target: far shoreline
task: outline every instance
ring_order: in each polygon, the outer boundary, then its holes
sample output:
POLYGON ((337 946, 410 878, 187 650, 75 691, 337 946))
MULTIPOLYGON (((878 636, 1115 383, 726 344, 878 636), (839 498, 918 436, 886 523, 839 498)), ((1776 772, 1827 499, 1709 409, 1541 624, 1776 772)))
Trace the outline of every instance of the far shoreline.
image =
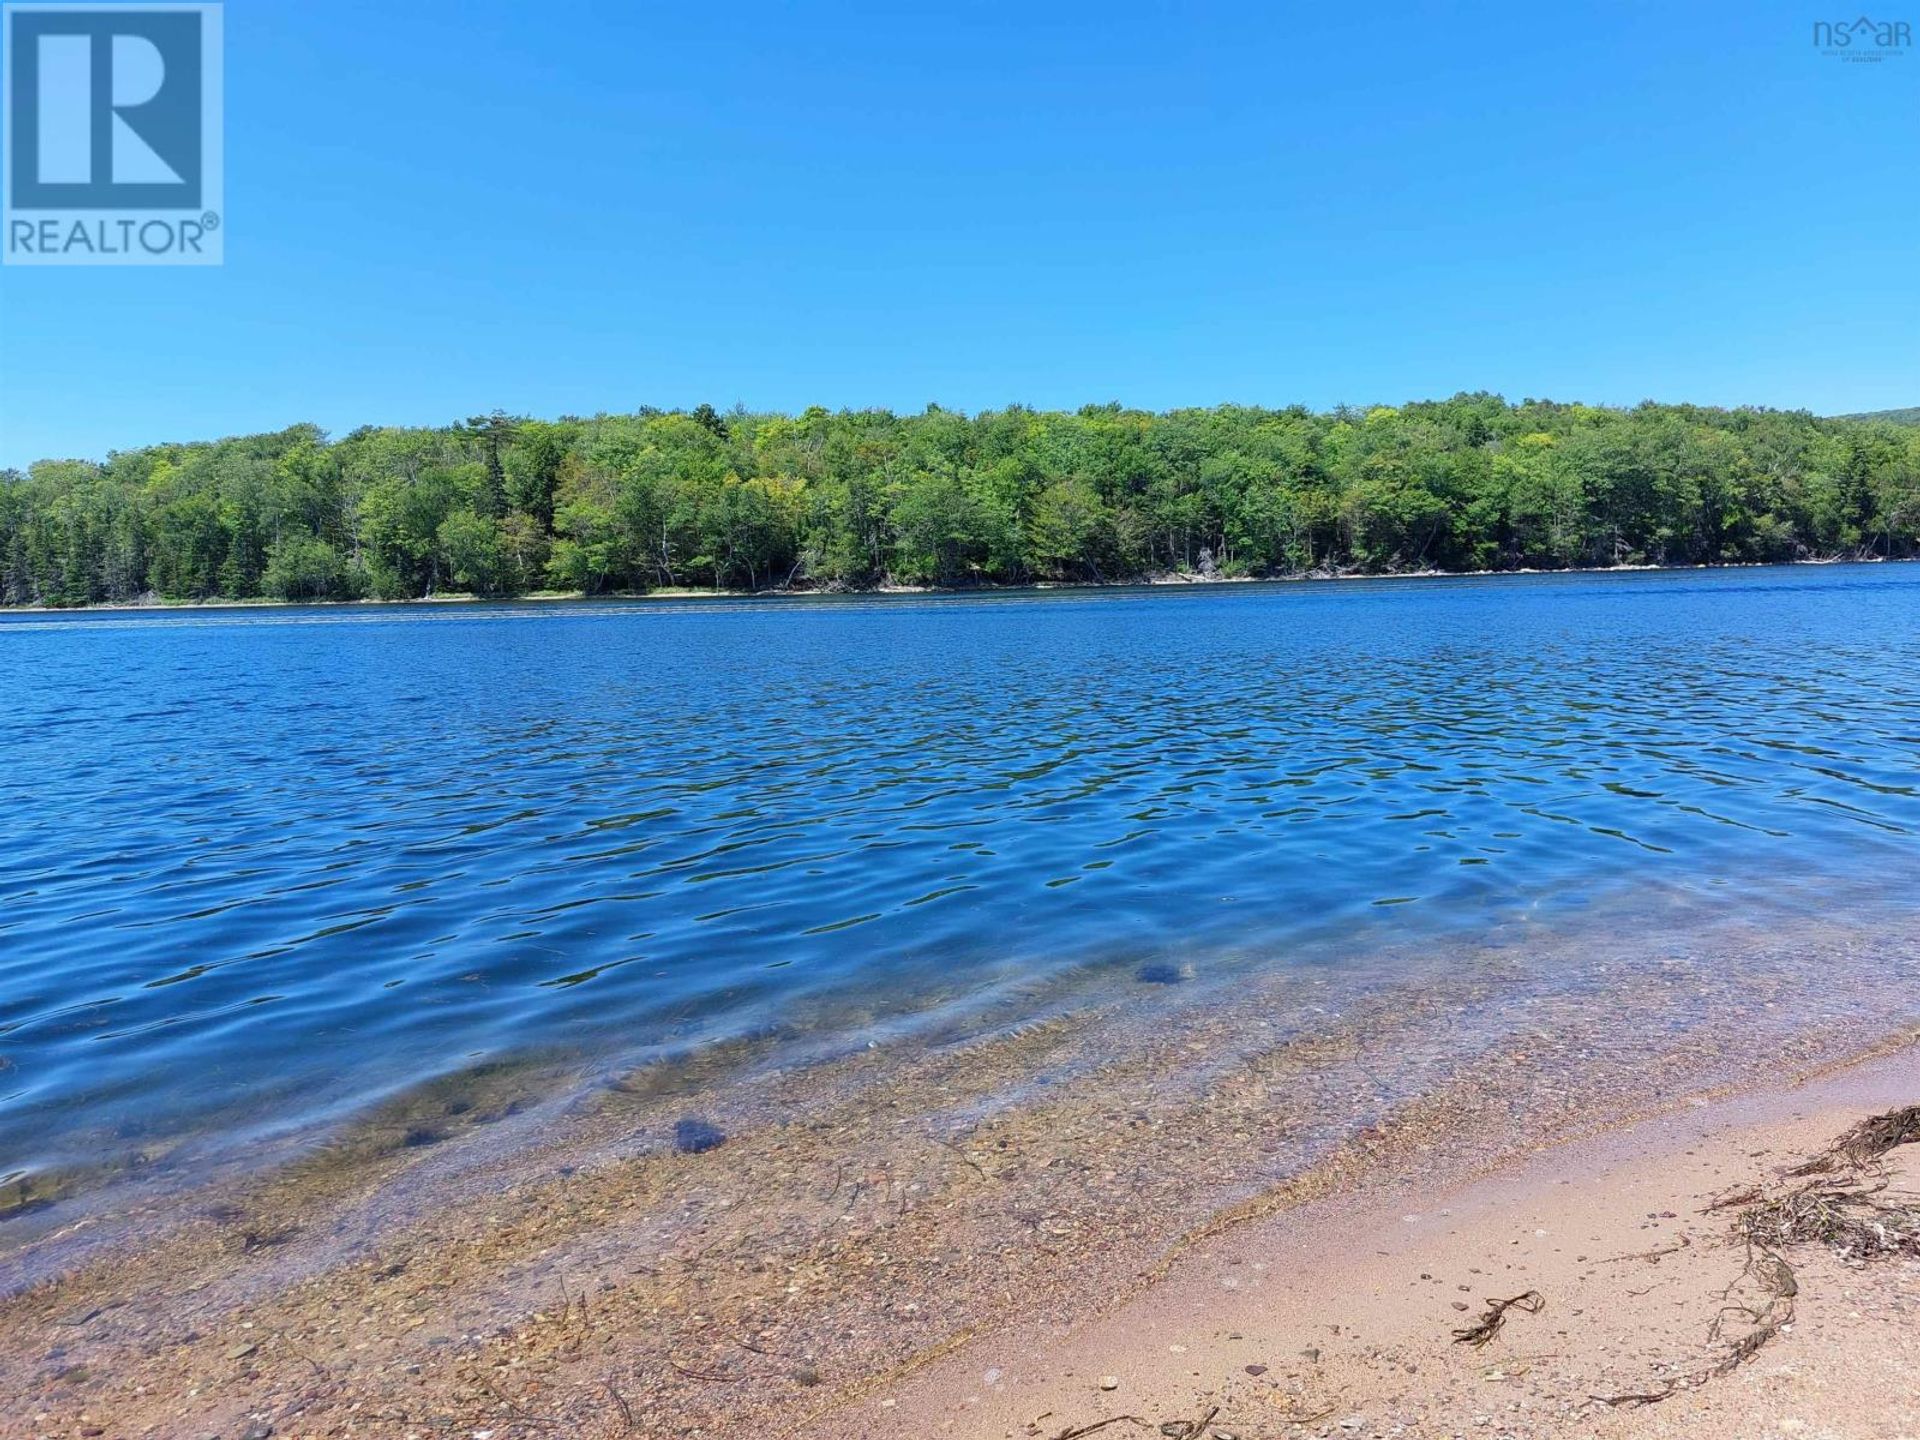
POLYGON ((1392 571, 1321 570, 1271 575, 1232 576, 1169 572, 1109 581, 1038 581, 1021 584, 990 582, 957 586, 888 584, 865 587, 770 587, 757 590, 669 587, 645 590, 571 591, 545 590, 495 595, 450 591, 418 597, 290 600, 264 597, 172 600, 149 595, 131 601, 71 605, 0 605, 0 618, 10 614, 165 613, 240 610, 539 604, 666 601, 856 599, 895 596, 959 597, 993 595, 1372 581, 1453 580, 1533 576, 1597 576, 1619 574, 1680 573, 1920 564, 1917 557, 1836 556, 1777 561, 1738 561, 1704 564, 1628 564, 1605 566, 1463 570, 1428 569, 1392 571))

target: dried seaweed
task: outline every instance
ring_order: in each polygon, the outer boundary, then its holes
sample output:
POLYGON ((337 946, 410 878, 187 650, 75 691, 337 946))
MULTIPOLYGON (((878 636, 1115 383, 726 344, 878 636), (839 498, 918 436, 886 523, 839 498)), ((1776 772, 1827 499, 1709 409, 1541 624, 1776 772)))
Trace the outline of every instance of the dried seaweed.
POLYGON ((1602 1262, 1610 1264, 1631 1261, 1641 1261, 1652 1264, 1657 1264, 1661 1258, 1690 1248, 1692 1243, 1691 1238, 1683 1234, 1676 1243, 1642 1252, 1636 1252, 1609 1257, 1602 1262))
POLYGON ((623 1433, 629 1434, 633 1432, 637 1423, 631 1405, 610 1380, 602 1379, 602 1386, 620 1413, 624 1427, 623 1433))
POLYGON ((1115 1416, 1083 1426, 1066 1428, 1057 1433, 1051 1440, 1078 1440, 1117 1423, 1128 1422, 1144 1427, 1150 1423, 1140 1417, 1128 1414, 1115 1416))
POLYGON ((933 1143, 947 1150, 968 1166, 983 1179, 990 1178, 982 1166, 964 1151, 957 1143, 938 1137, 931 1137, 933 1143))
MULTIPOLYGON (((1800 1283, 1784 1252, 1817 1243, 1856 1266, 1891 1256, 1920 1256, 1920 1205, 1885 1203, 1876 1198, 1889 1188, 1883 1173, 1876 1180, 1880 1158, 1896 1147, 1920 1140, 1920 1106, 1909 1106, 1866 1119, 1843 1134, 1824 1151, 1785 1172, 1788 1177, 1805 1181, 1777 1194, 1759 1186, 1721 1198, 1708 1207, 1709 1211, 1739 1208, 1733 1233, 1746 1245, 1747 1263, 1723 1298, 1745 1283, 1759 1290, 1758 1304, 1728 1304, 1715 1319, 1709 1338, 1720 1343, 1728 1320, 1736 1318, 1748 1326, 1711 1368, 1690 1378, 1692 1383, 1732 1373, 1780 1335, 1793 1322, 1800 1283)), ((1655 1403, 1678 1389, 1673 1385, 1655 1396, 1594 1397, 1608 1403, 1655 1403)))
POLYGON ((1185 1420, 1163 1422, 1159 1428, 1160 1434, 1170 1440, 1198 1440, 1219 1413, 1217 1405, 1208 1410, 1200 1419, 1191 1421, 1185 1420))
POLYGON ((1905 1144, 1920 1142, 1920 1105, 1911 1105, 1868 1118, 1845 1132, 1825 1151, 1786 1172, 1794 1178, 1829 1173, 1837 1169, 1864 1170, 1893 1149, 1905 1144))
POLYGON ((1469 1344, 1477 1348, 1485 1346, 1497 1335, 1504 1325, 1508 1311, 1516 1309, 1527 1314, 1538 1314, 1545 1308, 1545 1301, 1538 1291, 1530 1290, 1520 1295, 1504 1299, 1488 1299, 1485 1303, 1489 1306, 1487 1313, 1474 1325, 1453 1331, 1454 1342, 1469 1344))
POLYGON ((1863 1186, 1853 1181, 1814 1180, 1779 1196, 1750 1205, 1741 1215, 1739 1229, 1749 1243, 1771 1251, 1812 1242, 1823 1245, 1851 1264, 1891 1256, 1920 1256, 1920 1205, 1883 1203, 1875 1198, 1886 1186, 1863 1186))
POLYGON ((1671 1383, 1659 1390, 1647 1392, 1633 1392, 1611 1395, 1591 1394, 1588 1398, 1608 1406, 1618 1408, 1639 1408, 1662 1402, 1679 1392, 1677 1384, 1671 1383))

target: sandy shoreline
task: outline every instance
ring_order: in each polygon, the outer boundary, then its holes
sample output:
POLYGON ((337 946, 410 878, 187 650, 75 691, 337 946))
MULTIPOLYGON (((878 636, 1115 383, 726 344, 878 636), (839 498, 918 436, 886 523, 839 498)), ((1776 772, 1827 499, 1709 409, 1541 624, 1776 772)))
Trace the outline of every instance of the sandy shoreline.
MULTIPOLYGON (((1724 1376, 1711 1373, 1729 1347, 1709 1337, 1728 1303, 1740 1304, 1745 1250, 1713 1203, 1819 1151, 1865 1116, 1917 1103, 1920 1053, 1911 1047, 1802 1084, 1696 1103, 1595 1138, 1570 1143, 1467 1184, 1435 1185, 1413 1177, 1311 1204, 1212 1240, 1116 1311, 1067 1329, 1027 1326, 982 1339, 865 1402, 795 1433, 807 1436, 1054 1436, 1111 1420, 1104 1434, 1148 1434, 1208 1415, 1207 1435, 1507 1436, 1889 1437, 1920 1432, 1920 1261, 1852 1268, 1817 1246, 1793 1252, 1799 1287, 1794 1321, 1776 1342, 1724 1376), (1451 1338, 1495 1300, 1534 1293, 1539 1313, 1519 1310, 1483 1349, 1451 1338)), ((1889 1158, 1890 1197, 1920 1197, 1920 1160, 1910 1151, 1889 1158)))
MULTIPOLYGON (((635 1072, 507 1118, 501 1097, 437 1090, 296 1162, 243 1182, 126 1206, 115 1231, 90 1217, 54 1229, 0 1261, 0 1436, 81 1436, 417 1436, 1052 1435, 1115 1413, 1114 1396, 1161 1425, 1212 1389, 1227 1401, 1290 1383, 1300 1403, 1351 1405, 1325 1421, 1404 1410, 1403 1435, 1470 1402, 1382 1391, 1372 1358, 1340 1358, 1350 1327, 1377 1348, 1439 1346, 1490 1264, 1406 1250, 1416 1240, 1493 1246, 1550 1296, 1552 1327, 1578 1303, 1554 1253, 1525 1249, 1532 1231, 1615 1223, 1602 1215, 1445 1230, 1398 1219, 1470 1203, 1431 1199, 1493 1174, 1496 1195, 1551 1141, 1606 1136, 1635 1116, 1719 1114, 1717 1095, 1770 1092, 1881 1047, 1875 1082, 1889 1098, 1920 1099, 1909 1000, 1916 955, 1855 933, 1772 927, 1729 937, 1724 966, 1687 952, 1628 971, 1603 954, 1583 978, 1572 954, 1487 956, 1484 964, 1349 990, 1318 974, 1278 973, 1164 1012, 1122 1046, 1109 1016, 1079 1009, 962 1042, 870 1051, 759 1077, 749 1103, 723 1102, 701 1063, 635 1072), (1223 1284, 1269 1259, 1234 1246, 1284 1246, 1290 1233, 1337 1260, 1321 1302, 1217 1324, 1221 1297, 1264 1300, 1273 1287, 1223 1284), (717 1119, 729 1137, 718 1149, 676 1153, 672 1127, 691 1112, 717 1119), (1881 984, 1808 994, 1807 974, 1853 974, 1868 965, 1881 984), (1437 1276, 1380 1310, 1411 1264, 1437 1276), (1320 1348, 1330 1380, 1297 1369, 1307 1348, 1320 1348), (1087 1374, 1115 1374, 1119 1390, 1088 1388, 1087 1374), (1263 1355, 1226 1336, 1262 1334, 1263 1355)), ((1751 1148, 1787 1149, 1866 1101, 1864 1091, 1751 1148)), ((1591 1422, 1630 1435, 1682 1412, 1672 1402, 1591 1422)), ((1544 1214, 1566 1195, 1604 1195, 1586 1182, 1506 1202, 1544 1214)), ((1640 1239, 1647 1211, 1689 1213, 1679 1194, 1620 1220, 1640 1239)), ((1262 1422, 1228 1434, 1292 1434, 1270 1398, 1262 1422)), ((1420 1385, 1459 1374, 1415 1358, 1420 1385)))
POLYGON ((473 604, 541 604, 610 601, 788 600, 898 596, 954 596, 1246 585, 1411 580, 1495 578, 1505 576, 1641 574, 1651 572, 1693 572, 1920 563, 1916 560, 1870 556, 1825 556, 1777 562, 1729 562, 1690 565, 1638 564, 1487 570, 1317 571, 1257 576, 1231 576, 1168 572, 1104 582, 1048 581, 950 586, 887 583, 863 589, 771 588, 756 590, 664 587, 638 592, 532 591, 516 595, 485 596, 457 591, 402 599, 312 600, 290 601, 267 598, 188 600, 139 599, 74 606, 23 605, 0 607, 0 613, 47 614, 94 612, 171 614, 226 610, 345 608, 360 606, 455 606, 473 604))

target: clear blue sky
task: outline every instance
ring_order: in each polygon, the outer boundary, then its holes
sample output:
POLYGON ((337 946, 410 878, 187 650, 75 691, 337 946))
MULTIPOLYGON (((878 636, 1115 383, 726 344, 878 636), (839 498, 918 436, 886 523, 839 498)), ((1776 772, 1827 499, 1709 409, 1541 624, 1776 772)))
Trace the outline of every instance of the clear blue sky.
POLYGON ((0 464, 315 422, 338 434, 361 423, 439 423, 495 407, 539 415, 739 401, 756 408, 1132 404, 1388 402, 1470 389, 1628 404, 1648 397, 1839 411, 1920 404, 1920 52, 1875 66, 1825 60, 1810 43, 1816 3, 1432 5, 1166 4, 883 6, 564 4, 513 0, 231 0, 227 7, 227 262, 223 268, 0 270, 0 464))

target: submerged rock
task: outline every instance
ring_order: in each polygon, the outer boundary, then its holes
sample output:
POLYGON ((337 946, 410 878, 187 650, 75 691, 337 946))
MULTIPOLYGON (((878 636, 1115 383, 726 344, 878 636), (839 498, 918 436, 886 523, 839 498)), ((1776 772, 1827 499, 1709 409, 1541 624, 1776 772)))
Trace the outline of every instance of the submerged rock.
POLYGON ((720 1128, 704 1120, 693 1118, 684 1118, 676 1122, 674 1129, 674 1142, 676 1150, 685 1154, 697 1154, 712 1150, 725 1143, 727 1136, 720 1128))
POLYGON ((1142 984, 1171 985, 1180 983, 1184 977, 1179 967, 1165 963, 1149 963, 1141 967, 1136 973, 1135 979, 1142 984))

